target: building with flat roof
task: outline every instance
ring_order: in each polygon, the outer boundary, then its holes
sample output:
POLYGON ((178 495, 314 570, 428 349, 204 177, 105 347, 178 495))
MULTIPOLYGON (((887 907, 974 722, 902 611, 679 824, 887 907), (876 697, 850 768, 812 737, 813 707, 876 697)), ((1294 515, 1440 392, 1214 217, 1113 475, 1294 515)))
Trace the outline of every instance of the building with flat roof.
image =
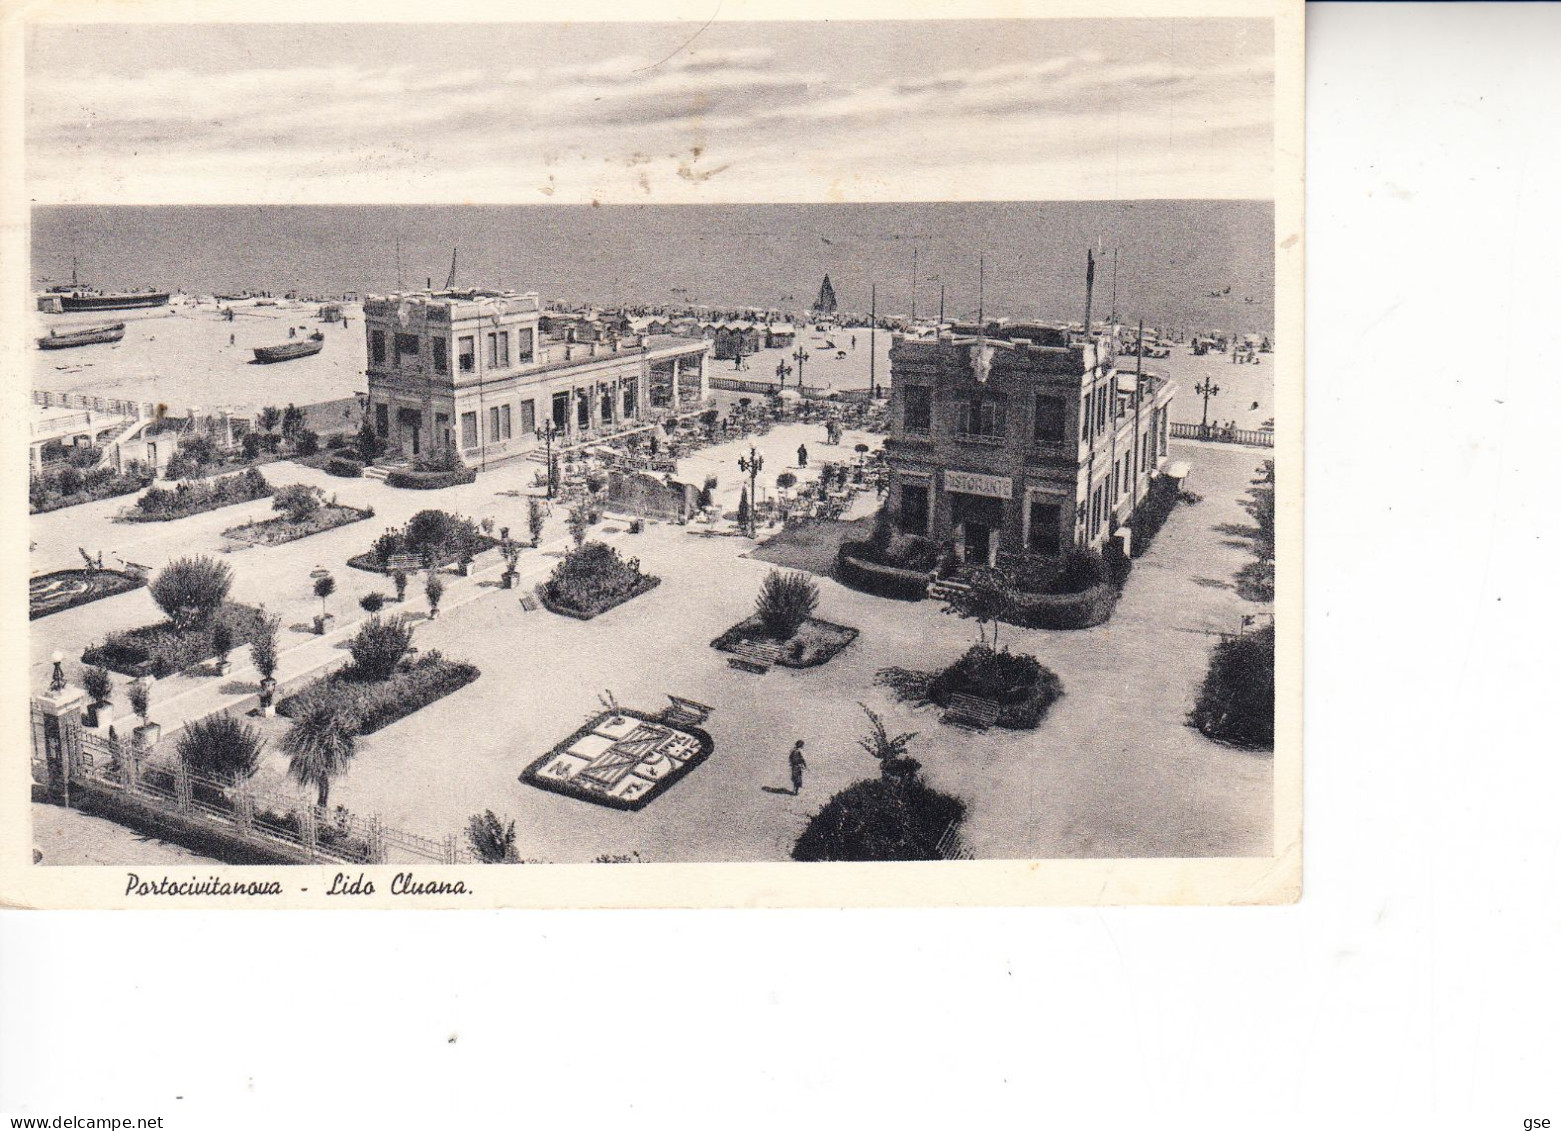
POLYGON ((582 341, 576 321, 543 311, 537 294, 468 289, 366 297, 364 304, 370 420, 393 454, 413 458, 437 449, 454 449, 468 465, 521 455, 535 447, 549 421, 567 443, 698 408, 708 394, 707 371, 711 344, 705 340, 604 331, 582 341))
POLYGON ((1160 470, 1168 450, 1168 410, 1177 388, 1163 376, 1118 370, 1116 334, 1110 329, 1089 334, 1041 325, 1005 324, 993 336, 946 331, 931 339, 894 335, 891 351, 890 437, 886 445, 890 479, 887 508, 898 529, 952 544, 960 560, 995 566, 1004 554, 1055 555, 1071 544, 1099 549, 1112 537, 1127 543, 1126 524, 1160 470))

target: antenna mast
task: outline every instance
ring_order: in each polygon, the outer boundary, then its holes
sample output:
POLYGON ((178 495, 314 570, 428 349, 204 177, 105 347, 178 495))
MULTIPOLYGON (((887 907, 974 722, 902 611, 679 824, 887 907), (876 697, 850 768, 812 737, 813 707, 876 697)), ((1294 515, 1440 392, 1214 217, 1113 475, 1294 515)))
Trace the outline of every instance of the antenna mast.
POLYGON ((913 244, 913 258, 911 288, 911 320, 913 328, 916 321, 917 287, 918 250, 913 244))

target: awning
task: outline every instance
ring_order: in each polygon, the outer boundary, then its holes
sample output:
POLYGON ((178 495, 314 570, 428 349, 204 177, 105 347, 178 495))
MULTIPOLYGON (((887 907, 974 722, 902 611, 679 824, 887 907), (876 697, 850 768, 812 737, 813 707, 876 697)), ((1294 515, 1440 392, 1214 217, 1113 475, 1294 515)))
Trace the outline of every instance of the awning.
POLYGON ((1171 463, 1165 470, 1164 474, 1171 478, 1179 480, 1185 480, 1190 473, 1191 467, 1186 461, 1178 460, 1171 463))

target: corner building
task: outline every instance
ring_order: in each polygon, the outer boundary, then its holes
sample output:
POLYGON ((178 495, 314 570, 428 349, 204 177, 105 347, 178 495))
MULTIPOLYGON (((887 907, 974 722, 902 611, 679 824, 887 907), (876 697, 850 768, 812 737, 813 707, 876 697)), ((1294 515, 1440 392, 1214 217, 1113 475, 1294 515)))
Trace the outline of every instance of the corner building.
POLYGON ((943 333, 932 339, 895 335, 891 351, 888 513, 899 530, 952 544, 960 561, 995 566, 1004 555, 1056 555, 1069 545, 1100 549, 1113 537, 1128 551, 1127 523, 1168 457, 1168 411, 1177 387, 1163 376, 1118 371, 1115 331, 1088 334, 1047 326, 1019 324, 995 327, 988 333, 943 333))
POLYGON ((605 331, 589 340, 543 313, 538 295, 475 289, 369 296, 364 302, 370 420, 392 454, 408 458, 453 448, 467 464, 505 459, 535 449, 549 421, 563 443, 587 440, 639 423, 697 409, 708 395, 707 372, 711 344, 704 340, 605 331))

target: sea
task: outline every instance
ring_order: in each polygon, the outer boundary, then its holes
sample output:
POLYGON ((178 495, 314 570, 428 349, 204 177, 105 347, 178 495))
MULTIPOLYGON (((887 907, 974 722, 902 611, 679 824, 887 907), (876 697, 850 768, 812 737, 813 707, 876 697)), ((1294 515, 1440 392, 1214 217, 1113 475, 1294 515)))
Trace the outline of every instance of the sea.
POLYGON ((843 311, 868 312, 899 316, 946 317, 1000 316, 1066 321, 1083 320, 1087 252, 1096 252, 1094 315, 1170 329, 1271 333, 1274 307, 1274 211, 1271 201, 1154 201, 683 205, 36 207, 31 217, 32 276, 37 286, 70 282, 73 257, 82 281, 106 289, 152 287, 201 295, 249 290, 312 296, 383 293, 444 283, 454 260, 457 285, 539 292, 543 298, 605 305, 747 307, 800 312, 812 306, 827 273, 843 311))

